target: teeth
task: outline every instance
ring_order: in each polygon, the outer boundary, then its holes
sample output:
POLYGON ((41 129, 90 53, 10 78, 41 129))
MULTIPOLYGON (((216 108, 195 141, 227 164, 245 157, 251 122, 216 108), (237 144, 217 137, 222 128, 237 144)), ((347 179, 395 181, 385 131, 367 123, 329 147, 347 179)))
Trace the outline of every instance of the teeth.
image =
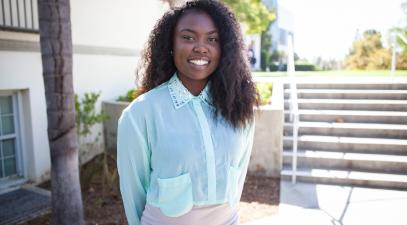
POLYGON ((204 65, 208 64, 208 61, 204 60, 190 60, 190 62, 196 65, 204 65))

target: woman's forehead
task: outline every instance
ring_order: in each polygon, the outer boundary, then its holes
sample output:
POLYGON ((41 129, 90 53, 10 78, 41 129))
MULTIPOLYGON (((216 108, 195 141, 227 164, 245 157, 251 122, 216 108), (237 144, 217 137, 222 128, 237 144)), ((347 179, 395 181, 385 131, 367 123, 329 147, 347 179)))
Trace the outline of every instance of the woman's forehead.
POLYGON ((206 32, 210 32, 217 31, 217 28, 213 20, 209 14, 201 10, 190 9, 192 10, 185 11, 181 17, 179 19, 176 26, 176 31, 180 32, 184 30, 205 30, 206 32))

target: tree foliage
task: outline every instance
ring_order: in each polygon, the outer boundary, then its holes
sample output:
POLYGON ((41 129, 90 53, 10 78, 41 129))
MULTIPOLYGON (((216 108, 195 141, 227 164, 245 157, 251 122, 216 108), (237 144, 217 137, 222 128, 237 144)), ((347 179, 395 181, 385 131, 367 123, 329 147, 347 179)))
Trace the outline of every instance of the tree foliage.
POLYGON ((271 36, 268 32, 264 31, 261 34, 261 55, 260 66, 262 70, 262 71, 266 71, 269 65, 271 57, 270 52, 271 44, 271 36))
MULTIPOLYGON (((396 38, 398 48, 401 48, 401 52, 397 55, 396 60, 396 68, 399 69, 407 69, 407 43, 403 41, 400 37, 401 36, 397 36, 397 40, 396 38)), ((404 1, 401 5, 401 7, 404 12, 404 26, 398 27, 396 27, 390 30, 390 32, 395 32, 401 35, 406 39, 407 39, 407 1, 404 1)))
POLYGON ((372 69, 370 70, 379 69, 386 69, 390 68, 391 60, 391 50, 384 48, 381 39, 381 35, 379 31, 373 30, 368 30, 363 33, 363 37, 359 39, 354 41, 351 49, 345 60, 346 68, 351 69, 372 69))
POLYGON ((271 103, 272 89, 273 88, 272 83, 257 83, 256 88, 260 96, 260 104, 262 105, 266 105, 271 103))
POLYGON ((260 33, 268 28, 270 22, 274 20, 276 16, 274 12, 269 10, 262 2, 261 0, 223 0, 224 3, 231 8, 231 9, 236 15, 240 22, 244 23, 247 27, 246 32, 250 34, 260 33))
MULTIPOLYGON (((398 35, 397 38, 397 42, 398 46, 400 46, 402 50, 402 54, 405 55, 407 55, 407 43, 405 43, 398 35)), ((405 28, 395 28, 391 31, 396 32, 402 35, 406 38, 407 38, 407 27, 403 27, 405 28)))
MULTIPOLYGON (((246 25, 247 30, 245 31, 249 34, 258 34, 266 30, 270 22, 274 20, 276 16, 275 12, 271 11, 263 4, 261 0, 222 0, 236 15, 239 21, 246 25)), ((185 2, 185 0, 162 0, 163 2, 167 2, 171 8, 175 7, 185 2)))

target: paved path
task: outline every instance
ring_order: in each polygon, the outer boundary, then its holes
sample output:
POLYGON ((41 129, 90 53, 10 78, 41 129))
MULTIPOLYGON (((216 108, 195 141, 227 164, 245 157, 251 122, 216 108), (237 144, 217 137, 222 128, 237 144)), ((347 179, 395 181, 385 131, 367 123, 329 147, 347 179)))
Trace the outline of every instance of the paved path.
POLYGON ((400 191, 349 187, 330 185, 319 185, 302 183, 298 183, 294 185, 287 181, 281 182, 281 200, 278 214, 273 216, 264 218, 244 224, 242 225, 287 225, 291 224, 300 225, 390 225, 407 225, 407 191, 400 191))

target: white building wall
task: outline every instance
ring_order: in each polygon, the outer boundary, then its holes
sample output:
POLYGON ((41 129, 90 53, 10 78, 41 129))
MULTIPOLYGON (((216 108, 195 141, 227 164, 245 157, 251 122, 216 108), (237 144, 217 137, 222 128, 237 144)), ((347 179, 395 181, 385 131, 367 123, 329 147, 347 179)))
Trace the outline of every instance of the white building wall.
POLYGON ((71 15, 73 42, 75 44, 95 46, 103 46, 135 49, 140 50, 145 42, 151 29, 157 20, 168 7, 158 0, 149 1, 139 0, 117 0, 113 1, 109 0, 71 0, 71 15))
POLYGON ((271 8, 276 8, 277 13, 277 17, 275 21, 270 25, 269 33, 271 34, 272 42, 271 51, 287 52, 287 37, 288 33, 293 33, 295 22, 293 14, 288 10, 279 4, 277 0, 262 0, 271 8))
MULTIPOLYGON (((134 86, 136 66, 140 56, 140 52, 144 45, 153 26, 161 15, 169 8, 162 1, 124 0, 111 1, 105 0, 89 0, 85 1, 71 0, 71 15, 74 50, 73 62, 74 90, 80 97, 86 92, 96 92, 101 91, 101 96, 97 106, 99 110, 101 100, 112 100, 125 93, 134 86)), ((41 56, 38 49, 26 51, 19 46, 21 41, 37 46, 39 42, 39 35, 0 31, 0 41, 16 41, 16 50, 5 48, 0 45, 0 90, 22 90, 23 96, 23 102, 24 118, 21 118, 25 129, 24 134, 24 153, 26 164, 27 178, 37 183, 49 178, 50 160, 47 132, 47 122, 46 107, 42 74, 41 56)), ((93 130, 95 135, 103 130, 100 125, 93 130)), ((102 145, 103 138, 99 138, 99 147, 102 145)), ((103 150, 98 147, 97 151, 103 150)))
POLYGON ((72 37, 74 45, 74 52, 84 46, 91 47, 95 47, 96 51, 98 47, 106 47, 111 49, 106 51, 118 52, 113 54, 83 53, 74 55, 74 83, 75 91, 79 94, 91 91, 102 91, 101 99, 114 99, 121 95, 134 86, 135 72, 140 52, 144 46, 150 32, 156 22, 169 7, 160 1, 126 0, 118 0, 114 1, 106 0, 89 0, 85 1, 77 0, 72 0, 71 5, 72 37))
POLYGON ((24 133, 25 140, 23 140, 25 148, 23 154, 24 159, 27 163, 24 168, 29 179, 37 179, 43 176, 49 176, 48 172, 50 167, 50 163, 49 148, 47 134, 47 119, 44 86, 41 74, 42 72, 40 53, 30 53, 0 51, 0 90, 17 90, 25 92, 24 100, 25 104, 23 110, 30 114, 30 118, 21 118, 25 128, 30 130, 24 133))
POLYGON ((278 11, 279 19, 278 24, 279 22, 279 27, 292 32, 294 29, 294 18, 292 13, 288 10, 280 5, 278 5, 278 11))

